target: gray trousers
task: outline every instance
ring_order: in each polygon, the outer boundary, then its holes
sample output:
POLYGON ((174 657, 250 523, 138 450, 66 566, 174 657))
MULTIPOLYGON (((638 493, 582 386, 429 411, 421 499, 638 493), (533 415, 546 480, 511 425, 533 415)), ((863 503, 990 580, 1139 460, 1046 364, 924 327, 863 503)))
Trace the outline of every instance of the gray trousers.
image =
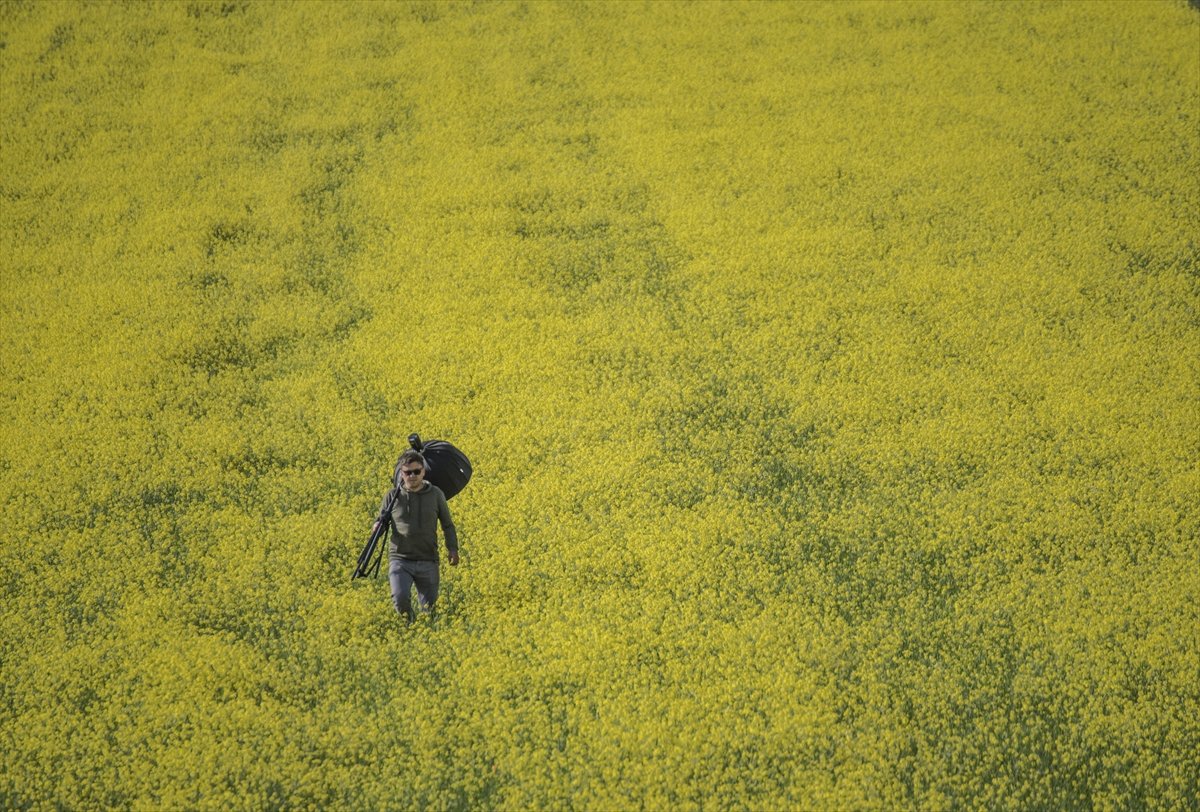
POLYGON ((397 612, 411 623, 415 616, 411 600, 412 586, 416 586, 420 608, 432 610, 438 596, 440 580, 439 573, 439 563, 434 561, 391 560, 389 564, 389 577, 394 605, 397 612))

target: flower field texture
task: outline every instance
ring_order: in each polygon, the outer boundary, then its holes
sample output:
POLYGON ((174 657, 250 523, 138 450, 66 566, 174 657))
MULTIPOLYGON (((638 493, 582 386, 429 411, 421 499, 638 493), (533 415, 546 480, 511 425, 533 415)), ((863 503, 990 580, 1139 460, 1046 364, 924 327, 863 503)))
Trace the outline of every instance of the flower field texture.
POLYGON ((1185 2, 478 2, 2 2, 0 29, 0 809, 1197 809, 1200 790, 1200 10, 1185 2), (476 466, 470 486, 451 501, 465 562, 444 569, 439 614, 402 629, 383 580, 349 580, 408 433, 454 442, 476 466))

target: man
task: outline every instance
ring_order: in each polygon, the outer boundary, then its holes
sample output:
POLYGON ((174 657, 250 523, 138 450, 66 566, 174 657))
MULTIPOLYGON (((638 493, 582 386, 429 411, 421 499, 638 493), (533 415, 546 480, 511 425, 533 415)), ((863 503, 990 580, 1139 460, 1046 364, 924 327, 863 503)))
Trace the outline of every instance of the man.
POLYGON ((421 609, 433 611, 439 590, 439 557, 437 545, 437 524, 441 524, 450 564, 455 567, 459 561, 457 535, 443 491, 425 479, 426 461, 420 452, 409 448, 401 457, 399 467, 401 482, 396 488, 390 516, 392 528, 389 549, 389 579, 396 611, 411 624, 415 616, 411 600, 411 590, 415 584, 421 609))

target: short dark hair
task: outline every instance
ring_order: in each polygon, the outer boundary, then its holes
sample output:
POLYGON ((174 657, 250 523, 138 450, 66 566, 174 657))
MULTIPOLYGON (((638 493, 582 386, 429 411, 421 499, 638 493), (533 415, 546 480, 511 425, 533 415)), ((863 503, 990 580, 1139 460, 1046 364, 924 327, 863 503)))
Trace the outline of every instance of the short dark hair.
POLYGON ((423 469, 427 469, 427 464, 423 455, 414 449, 407 449, 401 456, 397 465, 398 468, 402 467, 407 464, 414 463, 419 463, 423 469))

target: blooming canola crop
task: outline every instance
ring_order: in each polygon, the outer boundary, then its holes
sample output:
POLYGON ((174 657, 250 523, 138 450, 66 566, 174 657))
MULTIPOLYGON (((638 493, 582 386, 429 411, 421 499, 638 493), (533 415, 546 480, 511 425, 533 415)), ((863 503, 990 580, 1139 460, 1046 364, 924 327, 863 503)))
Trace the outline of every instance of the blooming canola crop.
POLYGON ((1135 3, 521 3, 347 2, 7 3, 0 7, 0 579, 0 807, 494 809, 1196 808, 1200 740, 1200 430, 1200 14, 1187 2, 1135 3), (438 616, 401 628, 383 582, 348 579, 406 436, 451 440, 471 457, 475 478, 451 503, 465 561, 445 568, 438 616))

